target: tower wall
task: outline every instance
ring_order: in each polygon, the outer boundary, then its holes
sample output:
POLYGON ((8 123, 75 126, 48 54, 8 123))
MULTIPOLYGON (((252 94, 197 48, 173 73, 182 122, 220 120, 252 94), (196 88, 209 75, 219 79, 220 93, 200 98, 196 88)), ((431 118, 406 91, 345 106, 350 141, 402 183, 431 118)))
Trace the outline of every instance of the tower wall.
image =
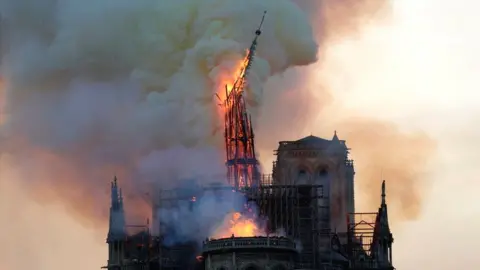
POLYGON ((336 136, 331 140, 327 140, 312 136, 297 141, 289 142, 281 142, 277 151, 277 160, 275 165, 274 180, 274 184, 289 185, 322 185, 329 197, 330 219, 330 229, 345 233, 347 230, 346 218, 348 213, 354 212, 354 173, 353 162, 348 159, 348 150, 344 141, 340 141, 336 136))

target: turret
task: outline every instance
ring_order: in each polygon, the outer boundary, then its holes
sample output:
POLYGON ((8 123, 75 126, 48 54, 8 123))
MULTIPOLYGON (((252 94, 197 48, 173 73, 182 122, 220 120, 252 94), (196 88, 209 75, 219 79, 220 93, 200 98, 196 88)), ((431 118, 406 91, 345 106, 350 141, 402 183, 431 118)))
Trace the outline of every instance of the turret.
POLYGON ((115 176, 111 184, 111 205, 110 209, 109 230, 107 240, 107 242, 122 239, 124 239, 125 233, 125 215, 123 207, 123 200, 121 190, 118 186, 117 181, 117 177, 115 176))
POLYGON ((393 269, 392 262, 392 251, 393 237, 389 226, 387 205, 386 202, 386 189, 385 180, 382 183, 381 204, 377 216, 374 233, 373 246, 374 250, 373 251, 380 267, 389 269, 393 269))
POLYGON ((334 132, 334 135, 332 139, 332 142, 339 143, 340 141, 337 135, 336 129, 334 132))
POLYGON ((123 255, 125 248, 126 233, 125 230, 125 215, 123 207, 123 199, 121 190, 118 186, 117 181, 117 177, 115 176, 111 184, 111 202, 109 224, 109 229, 107 238, 107 242, 109 247, 108 269, 116 269, 120 267, 122 263, 123 259, 123 255))

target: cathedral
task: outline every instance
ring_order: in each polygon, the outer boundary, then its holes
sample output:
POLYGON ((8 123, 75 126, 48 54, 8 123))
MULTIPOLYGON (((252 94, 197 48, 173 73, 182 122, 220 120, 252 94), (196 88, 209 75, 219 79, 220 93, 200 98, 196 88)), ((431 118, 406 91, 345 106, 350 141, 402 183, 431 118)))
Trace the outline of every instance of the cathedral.
MULTIPOLYGON (((385 180, 379 190, 381 201, 378 211, 369 213, 355 213, 354 170, 354 163, 349 157, 349 150, 345 141, 339 139, 336 132, 331 140, 310 136, 294 141, 281 141, 275 153, 277 157, 271 177, 260 177, 269 181, 260 181, 258 186, 238 189, 248 200, 255 203, 262 214, 268 217, 268 226, 271 230, 282 229, 286 234, 280 237, 264 235, 248 237, 229 237, 222 239, 211 239, 209 235, 205 235, 203 243, 184 243, 172 246, 161 242, 165 235, 152 236, 148 225, 133 232, 129 232, 125 221, 122 195, 115 179, 111 185, 112 195, 110 215, 110 226, 107 239, 109 254, 106 269, 152 269, 204 269, 208 270, 229 269, 343 269, 376 269, 393 270, 392 259, 392 246, 393 240, 388 221, 385 180)), ((203 187, 204 190, 223 188, 222 187, 203 187)), ((196 191, 197 198, 201 198, 203 191, 196 191)), ((226 189, 233 189, 228 184, 226 189)), ((159 207, 165 204, 158 202, 159 207)), ((185 198, 177 197, 179 201, 185 198)), ((162 222, 154 219, 153 222, 162 222)))
MULTIPOLYGON (((152 223, 144 226, 127 226, 125 219, 123 196, 115 178, 111 187, 110 227, 107 238, 109 254, 106 268, 112 270, 256 270, 270 269, 301 270, 393 270, 392 257, 393 238, 389 226, 387 210, 385 180, 380 188, 381 203, 377 211, 366 213, 355 212, 355 177, 354 163, 349 156, 349 149, 345 141, 340 139, 335 132, 331 140, 310 136, 293 141, 279 141, 272 173, 268 175, 261 175, 255 153, 254 131, 244 98, 244 89, 248 86, 247 75, 253 61, 265 14, 259 27, 255 32, 255 37, 244 60, 242 71, 231 88, 226 90, 226 98, 222 107, 225 113, 226 182, 217 185, 201 186, 170 190, 160 190, 152 203, 152 223), (167 217, 157 213, 187 211, 193 214, 204 197, 211 196, 218 202, 239 193, 248 206, 252 204, 266 224, 263 231, 254 231, 248 235, 231 235, 214 238, 208 233, 171 242, 180 224, 172 224, 167 217)), ((198 224, 188 224, 194 234, 203 233, 198 224)))

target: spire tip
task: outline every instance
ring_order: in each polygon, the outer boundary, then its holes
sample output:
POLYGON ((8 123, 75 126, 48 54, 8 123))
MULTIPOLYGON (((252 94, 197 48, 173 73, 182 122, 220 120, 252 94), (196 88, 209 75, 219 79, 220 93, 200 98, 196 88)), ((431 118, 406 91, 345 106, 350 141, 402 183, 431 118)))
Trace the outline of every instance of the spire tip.
POLYGON ((382 183, 382 195, 381 193, 382 199, 382 204, 385 204, 386 190, 385 184, 385 180, 383 180, 382 183))
POLYGON ((261 22, 258 28, 255 32, 255 33, 257 36, 261 35, 262 31, 261 33, 261 29, 263 25, 267 11, 265 9, 262 17, 261 22))

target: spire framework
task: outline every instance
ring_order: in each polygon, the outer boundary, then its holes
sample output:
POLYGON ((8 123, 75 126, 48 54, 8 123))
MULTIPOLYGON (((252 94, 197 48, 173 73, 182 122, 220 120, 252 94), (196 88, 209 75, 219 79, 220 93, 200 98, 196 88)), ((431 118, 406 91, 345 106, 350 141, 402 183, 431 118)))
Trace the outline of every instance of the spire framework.
POLYGON ((265 10, 260 24, 258 28, 255 32, 255 37, 251 44, 241 72, 231 89, 226 88, 226 98, 223 104, 225 111, 225 136, 227 176, 229 183, 236 188, 240 188, 256 186, 259 184, 259 171, 258 167, 259 163, 256 158, 255 152, 254 133, 251 118, 247 112, 245 100, 243 94, 247 86, 247 77, 254 59, 258 38, 261 34, 261 28, 265 18, 266 12, 265 10))

